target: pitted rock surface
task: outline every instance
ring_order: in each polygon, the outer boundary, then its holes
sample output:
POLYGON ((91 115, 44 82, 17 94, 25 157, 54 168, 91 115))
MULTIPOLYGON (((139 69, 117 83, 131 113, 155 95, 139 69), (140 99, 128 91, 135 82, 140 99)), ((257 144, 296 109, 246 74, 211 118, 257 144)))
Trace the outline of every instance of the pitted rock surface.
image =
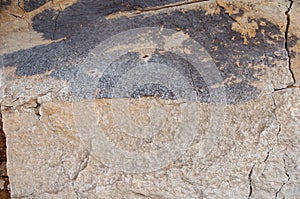
POLYGON ((178 0, 158 1, 120 1, 62 0, 52 1, 10 0, 1 2, 0 24, 1 92, 1 131, 6 144, 1 145, 1 163, 0 196, 16 198, 289 198, 297 198, 300 194, 300 132, 299 47, 298 2, 281 0, 270 1, 250 0, 182 1, 178 0), (110 38, 121 38, 128 33, 135 33, 116 41, 110 38), (152 33, 155 27, 161 32, 152 33))

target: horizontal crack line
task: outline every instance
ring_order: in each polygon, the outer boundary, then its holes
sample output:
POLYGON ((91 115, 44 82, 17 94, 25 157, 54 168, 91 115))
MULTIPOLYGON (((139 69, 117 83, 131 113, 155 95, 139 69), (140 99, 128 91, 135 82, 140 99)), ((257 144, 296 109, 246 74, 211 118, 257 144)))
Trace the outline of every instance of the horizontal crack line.
POLYGON ((187 5, 203 2, 207 2, 211 0, 193 0, 191 1, 179 2, 165 5, 152 7, 144 8, 136 8, 135 10, 131 11, 122 11, 110 14, 105 17, 107 20, 119 18, 125 16, 129 17, 136 16, 136 15, 144 13, 157 11, 172 8, 177 7, 181 7, 187 5))
POLYGON ((138 11, 143 12, 155 11, 159 10, 164 9, 175 7, 186 5, 189 5, 190 4, 202 2, 208 1, 210 0, 195 0, 193 1, 181 2, 170 4, 164 5, 162 6, 152 7, 141 9, 143 8, 137 8, 138 11))

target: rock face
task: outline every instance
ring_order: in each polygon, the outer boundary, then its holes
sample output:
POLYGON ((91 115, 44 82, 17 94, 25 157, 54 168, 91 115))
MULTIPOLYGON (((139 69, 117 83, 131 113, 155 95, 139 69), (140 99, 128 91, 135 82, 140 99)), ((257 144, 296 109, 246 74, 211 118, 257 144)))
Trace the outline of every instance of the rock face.
POLYGON ((6 29, 1 28, 1 57, 3 65, 1 69, 1 113, 7 148, 7 170, 11 197, 16 198, 296 198, 300 195, 300 97, 298 63, 298 37, 297 10, 300 6, 296 2, 281 0, 269 2, 259 0, 251 1, 144 1, 140 3, 133 1, 85 1, 64 0, 60 1, 15 1, 7 2, 0 19, 7 22, 6 29))
POLYGON ((296 85, 299 86, 300 84, 300 68, 299 64, 300 58, 300 53, 299 30, 299 26, 295 23, 300 16, 299 12, 300 10, 299 2, 295 1, 290 4, 290 8, 288 16, 289 27, 289 31, 287 37, 292 38, 287 42, 287 46, 288 48, 290 53, 291 65, 291 69, 292 69, 295 80, 296 85))

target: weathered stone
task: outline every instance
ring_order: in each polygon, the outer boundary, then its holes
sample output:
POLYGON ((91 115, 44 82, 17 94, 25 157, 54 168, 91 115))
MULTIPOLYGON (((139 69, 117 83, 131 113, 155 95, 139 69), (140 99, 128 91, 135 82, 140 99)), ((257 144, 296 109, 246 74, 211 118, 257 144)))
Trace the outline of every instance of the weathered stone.
POLYGON ((295 80, 296 85, 299 86, 300 84, 300 38, 300 31, 298 23, 297 23, 299 19, 300 15, 300 5, 298 1, 290 1, 292 2, 291 7, 288 14, 289 19, 289 31, 287 36, 291 39, 288 40, 288 48, 290 53, 291 63, 291 69, 293 73, 295 80))
POLYGON ((11 22, 7 29, 0 32, 5 45, 1 49, 3 64, 1 71, 1 112, 7 147, 7 170, 10 181, 10 189, 12 198, 240 198, 298 198, 300 184, 299 158, 300 154, 300 90, 295 86, 292 71, 297 82, 296 58, 292 52, 298 44, 295 21, 297 5, 283 0, 270 1, 208 1, 202 2, 169 0, 165 2, 147 1, 140 3, 133 1, 84 1, 64 0, 60 1, 30 1, 12 2, 1 16, 1 20, 7 19, 11 22), (288 27, 287 14, 291 20, 288 27))

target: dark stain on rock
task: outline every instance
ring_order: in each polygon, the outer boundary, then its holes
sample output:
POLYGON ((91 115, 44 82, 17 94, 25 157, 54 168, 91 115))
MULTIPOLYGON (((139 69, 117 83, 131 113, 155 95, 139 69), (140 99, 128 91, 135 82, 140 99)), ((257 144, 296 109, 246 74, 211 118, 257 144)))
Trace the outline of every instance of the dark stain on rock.
POLYGON ((24 0, 24 9, 27 13, 28 12, 32 11, 38 8, 46 3, 52 1, 50 0, 24 0))
POLYGON ((7 5, 8 7, 11 3, 11 0, 2 0, 0 1, 1 5, 1 10, 6 10, 7 9, 7 5))
POLYGON ((98 21, 97 19, 103 18, 103 16, 119 11, 125 11, 131 9, 125 5, 122 5, 120 2, 112 1, 101 0, 97 3, 89 1, 80 1, 72 6, 66 9, 60 13, 59 17, 55 19, 56 18, 52 17, 57 15, 57 11, 53 10, 49 10, 41 13, 37 15, 33 18, 33 28, 38 31, 43 33, 45 39, 58 39, 64 37, 70 37, 79 33, 86 28, 94 25, 98 21), (54 25, 56 22, 56 33, 54 38, 52 37, 54 25))
POLYGON ((297 52, 292 50, 291 49, 290 56, 291 58, 295 58, 297 54, 297 52))
MULTIPOLYGON (((109 14, 119 11, 131 10, 135 6, 144 6, 154 4, 147 0, 142 3, 136 3, 136 1, 128 1, 125 6, 121 1, 88 1, 79 1, 79 2, 61 12, 56 22, 56 28, 55 39, 67 37, 65 41, 35 47, 31 49, 23 50, 13 53, 5 55, 4 62, 6 66, 17 66, 16 75, 31 75, 44 73, 52 69, 55 69, 51 76, 57 78, 70 80, 77 69, 76 64, 81 62, 88 55, 89 51, 99 44, 102 41, 120 32, 134 28, 147 27, 163 27, 175 30, 179 27, 193 39, 200 43, 207 51, 211 56, 220 71, 221 75, 224 80, 231 77, 240 80, 238 83, 225 84, 229 103, 241 103, 255 98, 259 94, 259 90, 251 85, 252 82, 258 80, 257 74, 261 74, 261 70, 249 67, 258 64, 264 64, 270 67, 274 66, 276 60, 287 60, 287 54, 283 46, 284 36, 277 26, 266 20, 262 19, 257 20, 258 25, 263 21, 267 24, 264 26, 259 26, 256 37, 248 39, 250 44, 244 45, 240 34, 232 30, 231 27, 234 20, 223 11, 218 15, 206 15, 204 11, 200 10, 192 10, 184 12, 178 11, 173 11, 169 13, 162 13, 154 15, 138 15, 131 18, 123 17, 107 21, 104 17, 109 14), (262 29, 266 30, 264 34, 258 31, 262 29)), ((52 39, 54 18, 53 20, 54 10, 49 10, 40 14, 33 19, 34 29, 43 33, 45 38, 52 39)), ((169 59, 160 56, 160 60, 169 59)))
POLYGON ((178 98, 171 89, 168 88, 159 84, 149 84, 151 83, 147 84, 137 87, 137 89, 133 91, 131 95, 128 97, 133 98, 152 97, 163 99, 171 99, 173 100, 178 99, 178 98))
MULTIPOLYGON (((155 63, 167 66, 179 72, 181 76, 185 77, 197 96, 198 100, 204 102, 209 102, 210 97, 207 83, 203 79, 197 70, 186 60, 173 53, 167 52, 161 53, 157 50, 146 63, 155 63)), ((112 92, 115 86, 118 82, 127 72, 131 70, 137 65, 143 65, 144 61, 140 59, 139 53, 128 53, 116 60, 105 70, 102 76, 99 80, 99 89, 98 98, 113 98, 112 92)), ((144 87, 140 87, 136 86, 133 90, 132 87, 127 94, 118 97, 138 97, 143 96, 143 92, 148 96, 152 93, 154 97, 158 92, 163 100, 169 95, 169 99, 175 99, 184 98, 181 93, 172 93, 165 89, 161 89, 165 86, 153 84, 148 84, 144 87), (160 95, 162 90, 168 91, 164 95, 160 95), (142 92, 137 94, 137 90, 142 92), (130 92, 134 91, 133 94, 130 92)), ((169 76, 164 78, 170 78, 169 76)), ((178 85, 179 88, 182 85, 178 85)), ((192 100, 191 98, 188 100, 192 100)))
POLYGON ((53 16, 57 14, 55 10, 50 10, 46 12, 41 13, 33 18, 33 25, 34 29, 40 32, 43 32, 46 39, 58 39, 64 37, 69 37, 76 34, 80 32, 84 29, 97 23, 98 19, 102 18, 107 15, 117 12, 122 11, 126 11, 135 10, 139 8, 143 8, 162 5, 170 3, 181 2, 178 0, 170 0, 160 1, 146 0, 142 1, 130 0, 126 1, 120 0, 114 0, 110 1, 104 0, 99 0, 95 2, 94 0, 82 0, 63 11, 58 18, 54 20, 53 16), (57 25, 56 33, 54 38, 52 38, 52 34, 54 21, 56 21, 57 25))
POLYGON ((43 30, 49 30, 45 32, 44 33, 44 37, 48 39, 55 39, 57 38, 54 33, 55 32, 56 34, 57 30, 56 31, 57 24, 57 20, 59 16, 59 12, 51 9, 47 10, 45 10, 42 15, 40 14, 36 15, 33 19, 42 22, 44 22, 37 25, 34 22, 33 24, 33 28, 38 31, 43 30), (50 19, 52 20, 49 20, 50 19))
POLYGON ((289 37, 288 36, 287 45, 288 43, 288 48, 292 48, 292 47, 296 46, 297 42, 300 40, 297 36, 293 35, 289 37))

